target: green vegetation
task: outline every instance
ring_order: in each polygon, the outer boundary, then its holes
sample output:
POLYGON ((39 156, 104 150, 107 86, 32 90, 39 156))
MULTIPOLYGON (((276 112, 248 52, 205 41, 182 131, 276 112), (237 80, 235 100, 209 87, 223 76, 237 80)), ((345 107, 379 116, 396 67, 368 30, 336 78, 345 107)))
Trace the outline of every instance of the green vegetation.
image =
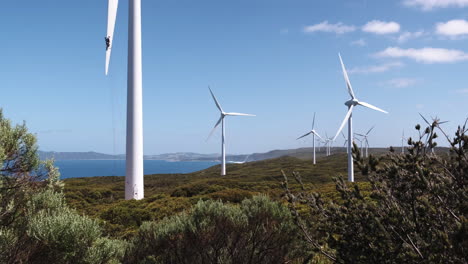
POLYGON ((36 138, 28 132, 24 124, 13 127, 8 119, 4 118, 0 109, 0 158, 3 165, 0 177, 0 263, 116 263, 125 254, 125 242, 106 238, 102 236, 101 228, 96 220, 79 214, 67 206, 61 191, 62 187, 57 169, 53 167, 52 162, 40 162, 37 153, 36 138))
POLYGON ((300 258, 303 251, 301 247, 301 241, 298 237, 298 231, 288 208, 278 203, 273 202, 265 196, 256 196, 251 199, 246 199, 238 206, 229 205, 218 201, 199 201, 189 213, 183 213, 163 220, 159 222, 146 222, 140 228, 138 233, 133 240, 132 246, 128 252, 127 262, 132 263, 266 263, 286 263, 291 260, 300 258))
MULTIPOLYGON (((313 165, 311 160, 303 160, 291 157, 286 157, 242 164, 228 164, 227 168, 230 173, 224 177, 220 176, 220 167, 216 166, 201 171, 188 174, 173 174, 151 175, 145 176, 145 199, 140 201, 124 201, 124 177, 108 177, 74 178, 64 180, 66 197, 70 206, 87 215, 105 221, 104 225, 108 235, 119 238, 133 236, 142 222, 152 220, 156 221, 183 211, 190 208, 200 200, 206 200, 210 199, 239 204, 246 198, 250 198, 259 194, 265 194, 276 200, 280 200, 284 191, 281 186, 282 177, 281 170, 290 173, 294 171, 301 173, 304 182, 309 188, 317 190, 329 197, 338 197, 332 178, 341 174, 345 175, 347 171, 345 154, 343 153, 320 159, 317 165, 313 165)), ((364 180, 361 175, 357 173, 357 180, 364 180)), ((296 188, 300 188, 299 184, 294 186, 296 188)))
POLYGON ((22 125, 13 127, 0 110, 0 156, 3 165, 0 177, 0 263, 248 263, 467 263, 468 233, 468 194, 466 185, 468 174, 468 140, 466 124, 458 130, 453 140, 444 134, 451 145, 450 152, 445 154, 433 154, 431 150, 436 144, 438 124, 437 120, 422 132, 419 124, 420 138, 407 140, 409 147, 406 155, 391 153, 387 155, 363 159, 356 147, 353 154, 361 173, 357 175, 358 183, 347 184, 340 175, 346 175, 346 159, 344 153, 321 159, 315 167, 310 160, 287 157, 244 164, 232 164, 228 166, 230 174, 226 177, 219 176, 219 166, 190 174, 150 175, 145 177, 146 198, 140 201, 123 201, 124 177, 100 177, 59 180, 59 174, 52 161, 42 162, 38 160, 36 138, 22 125), (286 175, 292 175, 295 181, 291 182, 286 175))
MULTIPOLYGON (((391 154, 385 157, 385 163, 379 158, 371 157, 367 160, 359 159, 359 153, 354 153, 358 160, 358 165, 369 180, 371 192, 366 196, 357 184, 348 184, 341 178, 335 183, 342 199, 338 200, 325 199, 318 193, 304 191, 298 192, 290 191, 287 176, 284 183, 291 209, 296 217, 296 221, 310 247, 334 262, 341 263, 467 263, 468 249, 468 194, 467 190, 468 168, 468 138, 466 125, 459 128, 452 140, 439 127, 437 119, 429 127, 422 131, 420 125, 415 126, 420 133, 418 140, 408 139, 410 147, 407 155, 391 154), (436 145, 435 140, 437 136, 436 129, 443 133, 452 146, 449 155, 436 155, 431 151, 436 145), (305 215, 301 210, 305 205, 310 211, 305 215)), ((301 180, 299 174, 293 174, 299 183, 301 180)))

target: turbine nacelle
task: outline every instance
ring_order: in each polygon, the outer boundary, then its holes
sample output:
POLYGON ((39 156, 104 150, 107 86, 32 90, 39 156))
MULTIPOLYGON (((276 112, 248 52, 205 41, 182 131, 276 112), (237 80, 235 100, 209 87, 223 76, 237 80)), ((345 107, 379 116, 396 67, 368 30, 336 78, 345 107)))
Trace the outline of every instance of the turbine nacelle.
POLYGON ((359 105, 359 101, 357 99, 353 98, 354 99, 351 99, 345 102, 344 104, 349 107, 352 106, 354 106, 359 105))

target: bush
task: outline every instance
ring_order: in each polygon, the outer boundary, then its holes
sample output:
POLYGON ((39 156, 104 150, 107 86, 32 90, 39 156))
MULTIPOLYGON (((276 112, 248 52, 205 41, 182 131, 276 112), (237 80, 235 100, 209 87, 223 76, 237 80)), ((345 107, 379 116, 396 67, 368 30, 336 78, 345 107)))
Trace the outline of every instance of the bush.
MULTIPOLYGON (((409 139, 408 154, 389 154, 381 160, 371 156, 368 160, 359 159, 359 153, 355 152, 358 166, 369 180, 371 188, 369 196, 364 195, 358 184, 348 184, 342 178, 336 179, 336 187, 341 195, 341 200, 327 203, 317 194, 304 192, 293 194, 287 186, 287 178, 284 184, 291 207, 296 217, 296 223, 300 226, 304 236, 312 247, 333 261, 340 263, 467 263, 468 250, 468 193, 466 185, 468 178, 468 140, 466 124, 458 129, 453 140, 446 137, 451 146, 450 153, 446 155, 438 155, 431 150, 437 145, 434 141, 437 136, 435 130, 439 128, 437 119, 422 132, 416 141, 409 139), (303 218, 296 208, 296 204, 307 204, 313 217, 303 218)), ((418 124, 415 129, 421 130, 418 124)))
POLYGON ((96 221, 81 215, 70 209, 65 203, 58 171, 53 165, 52 161, 41 162, 38 157, 35 136, 27 132, 26 125, 12 127, 10 121, 4 118, 0 108, 0 161, 2 165, 0 177, 0 263, 117 263, 123 256, 126 246, 124 242, 108 239, 101 236, 101 229, 96 221))
POLYGON ((293 223, 292 217, 288 209, 279 203, 273 202, 265 196, 258 196, 244 200, 240 206, 224 204, 220 201, 199 201, 190 212, 167 218, 160 222, 147 222, 142 225, 130 249, 127 253, 126 260, 130 263, 282 263, 295 258, 300 246, 297 237, 297 231, 293 223))

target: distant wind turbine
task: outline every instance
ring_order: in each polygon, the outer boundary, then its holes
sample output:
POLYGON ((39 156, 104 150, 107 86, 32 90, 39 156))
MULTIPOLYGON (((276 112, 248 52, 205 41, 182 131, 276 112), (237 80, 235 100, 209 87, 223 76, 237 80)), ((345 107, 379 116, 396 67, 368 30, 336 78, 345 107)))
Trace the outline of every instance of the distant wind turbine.
POLYGON ((356 135, 358 135, 362 137, 363 138, 362 141, 364 142, 365 152, 365 157, 368 157, 368 151, 369 145, 368 138, 369 134, 373 129, 376 126, 374 126, 370 128, 366 134, 362 134, 356 133, 356 135))
POLYGON ((355 140, 359 142, 359 149, 362 154, 363 152, 363 140, 358 138, 359 137, 354 137, 354 141, 355 140))
POLYGON ((440 121, 440 119, 436 117, 434 118, 432 118, 432 123, 429 123, 427 119, 420 113, 419 114, 423 119, 429 127, 430 131, 430 135, 428 135, 429 141, 429 147, 432 153, 434 153, 434 150, 435 146, 433 146, 432 138, 432 134, 435 133, 434 130, 434 128, 438 127, 440 129, 439 125, 442 124, 449 122, 447 121, 440 121))
POLYGON ((312 140, 313 142, 313 164, 316 164, 316 159, 315 142, 315 136, 316 136, 321 139, 322 139, 320 135, 314 130, 315 118, 315 112, 314 114, 312 126, 312 130, 309 131, 309 132, 298 138, 296 139, 298 140, 307 136, 311 134, 312 134, 313 138, 312 140))
MULTIPOLYGON (((135 199, 139 200, 144 198, 143 170, 143 130, 142 107, 142 58, 141 35, 141 0, 129 0, 128 33, 128 59, 127 92, 127 118, 126 151, 126 167, 125 190, 125 199, 135 199)), ((117 13, 118 4, 118 0, 108 0, 108 17, 106 43, 106 51, 105 74, 108 75, 109 64, 113 45, 114 31, 117 13)))
POLYGON ((324 141, 326 149, 326 156, 330 156, 331 154, 331 150, 332 144, 334 140, 333 138, 329 137, 328 136, 326 132, 325 134, 326 136, 324 141))
POLYGON ((345 136, 343 132, 341 132, 342 137, 343 135, 344 141, 343 147, 347 146, 346 147, 346 151, 348 154, 349 150, 347 144, 348 140, 345 136))
POLYGON ((214 132, 220 123, 222 124, 222 144, 221 150, 222 154, 221 167, 221 174, 222 176, 226 175, 226 164, 225 143, 225 125, 224 118, 227 116, 255 116, 255 115, 239 113, 229 112, 224 112, 221 106, 210 88, 209 89, 209 90, 216 105, 216 106, 219 110, 221 115, 219 119, 210 133, 207 139, 208 140, 214 132))
POLYGON ((318 138, 316 139, 315 139, 318 145, 318 150, 320 153, 321 149, 321 143, 324 142, 322 139, 318 138))
MULTIPOLYGON (((334 138, 335 140, 341 131, 346 123, 348 123, 348 149, 351 150, 352 148, 353 135, 352 126, 352 114, 353 108, 359 105, 375 110, 385 113, 389 113, 377 107, 365 102, 359 101, 354 94, 350 81, 343 62, 340 53, 339 57, 341 64, 343 73, 349 95, 352 98, 344 103, 348 107, 348 111, 343 121, 334 138)), ((348 181, 354 182, 354 171, 353 162, 352 151, 348 151, 348 181)))

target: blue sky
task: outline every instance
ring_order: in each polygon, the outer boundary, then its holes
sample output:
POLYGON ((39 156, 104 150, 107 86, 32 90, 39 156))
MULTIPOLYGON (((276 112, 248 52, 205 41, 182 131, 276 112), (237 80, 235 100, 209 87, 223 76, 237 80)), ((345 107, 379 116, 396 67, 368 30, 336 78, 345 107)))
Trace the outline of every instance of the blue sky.
MULTIPOLYGON (((220 144, 219 130, 207 143, 206 138, 219 115, 207 89, 210 85, 225 111, 252 113, 257 117, 233 117, 227 119, 227 153, 245 153, 311 146, 311 139, 294 140, 310 129, 313 113, 317 112, 316 127, 318 133, 332 135, 336 132, 346 112, 345 102, 348 98, 337 54, 341 52, 357 97, 389 111, 389 115, 362 108, 356 109, 354 116, 355 132, 364 132, 372 126, 376 126, 369 140, 372 146, 399 145, 402 129, 411 136, 415 124, 422 122, 417 112, 451 121, 444 126, 451 133, 468 115, 468 0, 397 0, 393 1, 337 0, 244 0, 230 1, 208 0, 191 1, 173 0, 143 1, 143 79, 144 101, 144 145, 146 154, 186 151, 206 153, 219 152, 220 144)), ((20 0, 3 2, 0 8, 0 86, 2 90, 1 106, 6 116, 17 123, 25 121, 32 132, 37 133, 40 149, 59 151, 96 151, 108 153, 123 153, 125 148, 127 1, 120 1, 109 77, 104 76, 107 1, 20 0)), ((342 145, 341 138, 335 145, 342 145)))

